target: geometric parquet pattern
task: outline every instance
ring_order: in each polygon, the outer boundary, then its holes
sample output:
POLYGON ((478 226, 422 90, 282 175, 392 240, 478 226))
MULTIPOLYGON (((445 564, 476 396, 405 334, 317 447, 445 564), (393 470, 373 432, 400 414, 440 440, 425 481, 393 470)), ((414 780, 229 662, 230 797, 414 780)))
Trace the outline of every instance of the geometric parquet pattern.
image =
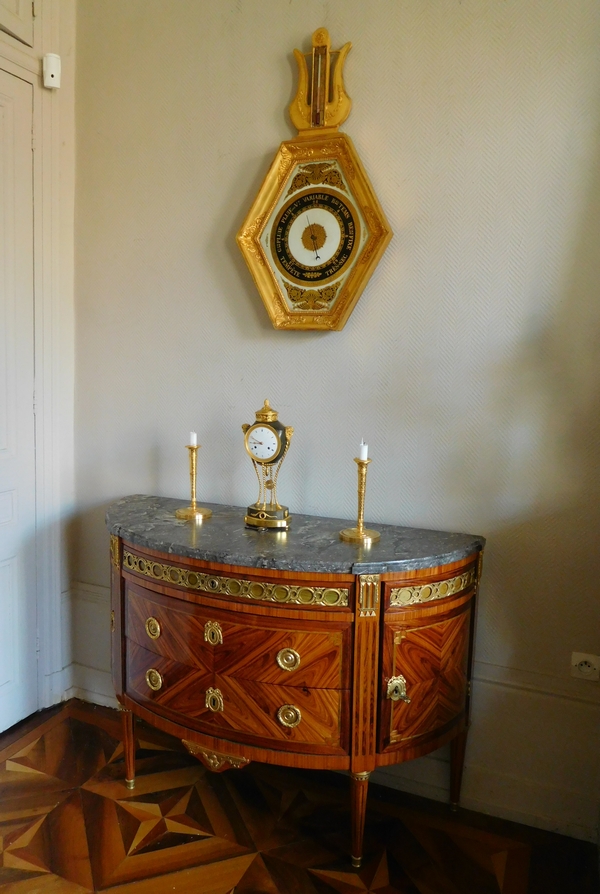
POLYGON ((527 894, 530 848, 523 842, 465 825, 451 818, 369 800, 363 869, 352 870, 349 863, 349 818, 345 777, 268 767, 257 764, 219 774, 210 773, 172 739, 142 726, 136 761, 136 788, 128 791, 124 783, 124 766, 117 714, 101 708, 92 715, 83 708, 29 733, 0 761, 0 890, 5 894, 81 894, 109 889, 112 894, 313 894, 527 894))

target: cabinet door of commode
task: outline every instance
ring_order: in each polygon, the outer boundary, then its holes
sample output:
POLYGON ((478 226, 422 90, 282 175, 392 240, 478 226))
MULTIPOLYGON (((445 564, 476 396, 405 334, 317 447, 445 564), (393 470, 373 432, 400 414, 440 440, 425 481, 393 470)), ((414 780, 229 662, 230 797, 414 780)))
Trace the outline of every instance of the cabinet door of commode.
POLYGON ((465 713, 467 695, 469 647, 473 592, 442 602, 451 603, 445 606, 439 602, 434 608, 427 606, 392 613, 385 618, 383 637, 382 690, 379 739, 381 751, 389 751, 408 746, 413 747, 442 735, 454 726, 465 713))

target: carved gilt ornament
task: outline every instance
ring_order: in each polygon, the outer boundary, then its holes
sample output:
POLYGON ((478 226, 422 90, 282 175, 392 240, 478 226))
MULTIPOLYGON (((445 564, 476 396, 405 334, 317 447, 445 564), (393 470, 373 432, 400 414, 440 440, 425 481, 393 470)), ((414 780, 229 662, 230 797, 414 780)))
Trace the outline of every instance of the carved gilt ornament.
POLYGON ((344 87, 343 66, 352 44, 346 43, 339 51, 332 51, 328 31, 321 27, 312 35, 312 49, 308 54, 294 50, 298 68, 298 89, 289 110, 291 121, 299 132, 296 138, 282 143, 237 236, 239 246, 274 327, 278 329, 313 329, 338 330, 343 328, 391 238, 392 232, 350 138, 337 130, 349 115, 352 103, 344 87))

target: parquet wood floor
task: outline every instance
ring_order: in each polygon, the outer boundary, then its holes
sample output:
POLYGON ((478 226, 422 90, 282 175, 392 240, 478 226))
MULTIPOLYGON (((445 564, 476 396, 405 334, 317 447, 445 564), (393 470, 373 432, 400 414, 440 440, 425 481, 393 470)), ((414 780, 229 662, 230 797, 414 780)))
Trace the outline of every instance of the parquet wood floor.
POLYGON ((173 739, 140 725, 135 790, 126 789, 118 713, 76 702, 36 717, 0 739, 0 889, 7 894, 81 894, 108 889, 116 894, 361 894, 595 894, 593 847, 562 838, 563 865, 558 855, 558 837, 460 811, 456 817, 439 805, 373 786, 369 797, 364 868, 352 871, 349 861, 348 781, 341 775, 282 769, 254 764, 222 774, 211 774, 173 739))

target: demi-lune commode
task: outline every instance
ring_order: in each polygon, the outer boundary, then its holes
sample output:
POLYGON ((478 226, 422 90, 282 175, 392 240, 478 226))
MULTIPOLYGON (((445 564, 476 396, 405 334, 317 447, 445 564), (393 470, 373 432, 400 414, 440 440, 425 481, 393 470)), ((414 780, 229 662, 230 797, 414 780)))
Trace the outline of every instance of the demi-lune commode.
POLYGON ((135 716, 182 740, 187 749, 213 771, 243 768, 251 761, 302 768, 350 771, 352 863, 361 864, 368 779, 375 768, 410 760, 451 742, 450 800, 458 803, 468 724, 475 605, 484 539, 476 536, 380 525, 381 540, 367 547, 339 541, 343 520, 294 514, 294 525, 286 532, 251 530, 244 525, 244 508, 209 504, 213 516, 199 524, 175 518, 179 500, 136 495, 115 502, 106 513, 111 539, 112 678, 122 710, 126 784, 135 787, 135 716))

